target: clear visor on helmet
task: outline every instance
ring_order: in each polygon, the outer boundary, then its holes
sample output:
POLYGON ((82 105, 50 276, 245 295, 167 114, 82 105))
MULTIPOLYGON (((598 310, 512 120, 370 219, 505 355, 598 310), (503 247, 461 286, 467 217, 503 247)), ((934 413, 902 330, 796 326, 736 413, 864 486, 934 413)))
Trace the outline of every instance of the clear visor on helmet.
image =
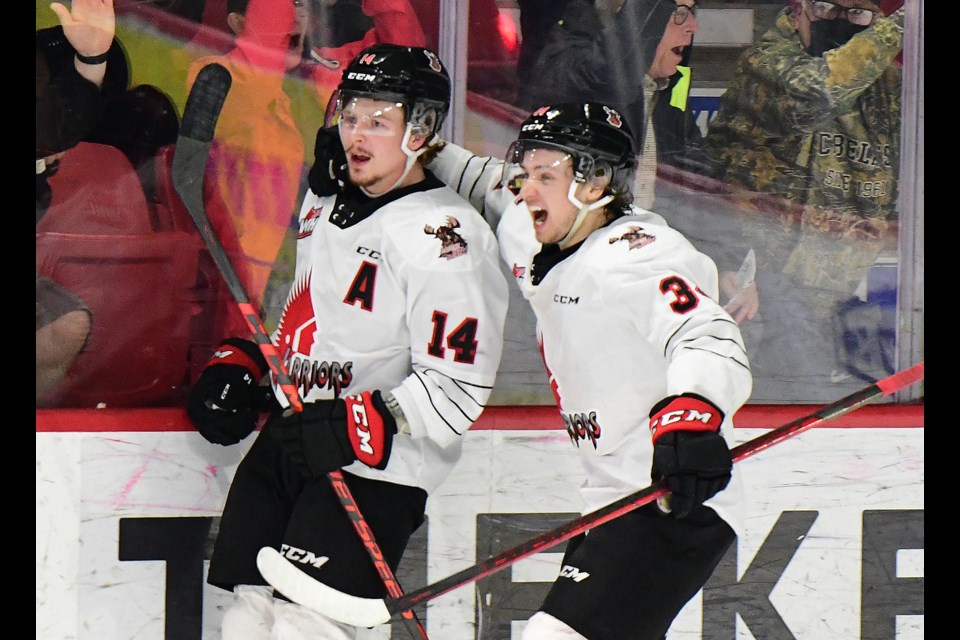
POLYGON ((341 134, 372 136, 400 136, 406 128, 406 122, 403 105, 399 103, 394 103, 356 96, 349 96, 339 100, 335 118, 341 134))
POLYGON ((503 167, 501 185, 517 196, 527 181, 535 181, 546 187, 556 183, 568 176, 567 167, 573 168, 575 181, 581 182, 589 175, 593 165, 592 159, 563 146, 550 143, 518 140, 512 143, 508 149, 503 167))

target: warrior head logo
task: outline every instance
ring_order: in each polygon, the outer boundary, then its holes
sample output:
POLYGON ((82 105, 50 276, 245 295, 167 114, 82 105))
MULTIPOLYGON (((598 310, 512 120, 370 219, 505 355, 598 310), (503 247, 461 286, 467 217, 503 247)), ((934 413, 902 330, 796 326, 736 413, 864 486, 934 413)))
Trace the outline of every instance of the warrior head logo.
POLYGON ((424 234, 433 235, 441 241, 441 245, 440 256, 449 260, 464 254, 467 252, 467 242, 455 229, 461 226, 457 219, 451 216, 446 216, 447 224, 436 228, 429 225, 425 225, 424 230, 424 234))
POLYGON ((619 237, 609 239, 609 244, 613 244, 622 240, 628 242, 628 251, 637 248, 641 248, 651 243, 657 239, 654 236, 644 233, 642 227, 633 225, 630 230, 619 237))
POLYGON ((315 339, 315 333, 317 329, 316 315, 313 308, 310 289, 310 276, 295 283, 284 309, 278 325, 276 336, 276 344, 284 359, 289 365, 290 359, 294 354, 309 356, 315 339))

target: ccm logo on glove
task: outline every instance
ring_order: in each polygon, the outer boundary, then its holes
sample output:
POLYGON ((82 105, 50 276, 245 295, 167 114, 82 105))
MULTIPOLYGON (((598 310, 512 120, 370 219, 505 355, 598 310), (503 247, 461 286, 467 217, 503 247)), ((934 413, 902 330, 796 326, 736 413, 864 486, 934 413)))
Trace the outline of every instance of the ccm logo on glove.
POLYGON ((388 434, 392 442, 392 432, 388 433, 383 417, 372 404, 372 397, 368 391, 362 394, 347 396, 343 399, 346 405, 348 426, 347 434, 350 439, 351 445, 359 461, 371 467, 378 468, 383 468, 385 460, 389 452, 388 443, 388 434))
POLYGON ((719 431, 724 415, 717 407, 710 402, 692 395, 684 395, 668 398, 661 402, 652 410, 649 424, 653 441, 665 434, 676 430, 691 431, 719 431))
POLYGON ((275 431, 288 458, 304 475, 317 477, 348 465, 357 460, 373 468, 384 469, 388 463, 393 437, 397 430, 396 421, 389 412, 378 390, 347 396, 341 399, 321 400, 305 403, 302 412, 276 418, 275 424, 264 427, 275 431))
POLYGON ((650 412, 650 421, 653 443, 651 477, 656 483, 665 478, 670 489, 669 510, 675 518, 683 518, 727 486, 732 476, 732 460, 727 444, 719 432, 724 416, 723 412, 704 397, 694 394, 685 394, 662 399, 650 412))

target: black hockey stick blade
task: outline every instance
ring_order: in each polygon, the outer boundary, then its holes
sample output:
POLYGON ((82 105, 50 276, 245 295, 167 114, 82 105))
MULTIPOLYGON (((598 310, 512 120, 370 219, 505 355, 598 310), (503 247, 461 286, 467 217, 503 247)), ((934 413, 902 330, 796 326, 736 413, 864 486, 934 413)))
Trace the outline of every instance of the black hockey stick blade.
POLYGON ((173 162, 173 173, 174 185, 192 216, 199 208, 189 206, 188 197, 195 203, 197 197, 201 198, 199 210, 202 210, 202 192, 204 171, 214 133, 224 102, 232 84, 232 78, 228 70, 220 64, 213 63, 204 67, 198 74, 189 94, 180 126, 173 162))
POLYGON ((219 254, 224 253, 220 242, 212 228, 203 203, 203 185, 206 165, 219 116, 232 83, 232 78, 228 70, 220 64, 213 63, 204 67, 198 74, 187 99, 172 162, 172 175, 174 186, 228 284, 231 293, 239 302, 247 302, 247 296, 229 261, 222 260, 219 254))
MULTIPOLYGON (((503 569, 523 558, 548 548, 646 504, 668 493, 666 482, 661 481, 513 547, 459 572, 400 597, 387 600, 356 597, 333 589, 311 578, 273 548, 265 547, 258 552, 257 565, 262 575, 272 586, 291 600, 347 624, 368 627, 387 623, 393 615, 503 569)), ((923 379, 924 363, 920 363, 890 376, 803 417, 781 426, 731 449, 734 462, 738 462, 826 421, 834 419, 851 412, 875 399, 892 394, 923 379)))

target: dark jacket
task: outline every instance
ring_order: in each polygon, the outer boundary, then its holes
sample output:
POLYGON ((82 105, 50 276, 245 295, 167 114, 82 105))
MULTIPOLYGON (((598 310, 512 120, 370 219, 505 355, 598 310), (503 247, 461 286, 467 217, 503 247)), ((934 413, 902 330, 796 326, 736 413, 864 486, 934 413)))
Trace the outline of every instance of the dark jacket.
MULTIPOLYGON (((642 137, 645 129, 642 82, 669 21, 675 11, 675 4, 661 0, 627 0, 608 26, 604 27, 596 8, 590 0, 572 0, 567 6, 563 19, 553 26, 532 75, 537 80, 521 86, 520 107, 530 110, 553 102, 568 101, 576 102, 587 101, 602 102, 618 109, 632 131, 638 151, 642 148, 642 137)), ((685 112, 670 105, 665 95, 657 103, 654 117, 659 157, 675 154, 695 128, 685 112)), ((668 94, 680 77, 677 73, 663 94, 668 94)))

